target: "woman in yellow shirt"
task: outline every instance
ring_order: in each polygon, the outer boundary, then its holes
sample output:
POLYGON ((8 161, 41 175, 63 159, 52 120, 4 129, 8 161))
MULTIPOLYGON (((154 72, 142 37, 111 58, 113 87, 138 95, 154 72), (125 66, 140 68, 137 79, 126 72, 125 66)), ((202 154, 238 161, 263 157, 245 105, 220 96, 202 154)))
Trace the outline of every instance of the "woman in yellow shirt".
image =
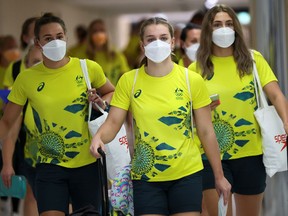
POLYGON ((111 108, 107 119, 93 138, 90 150, 95 157, 100 157, 97 150, 101 148, 105 151, 104 143, 108 143, 115 135, 124 121, 129 110, 133 113, 134 145, 134 156, 132 162, 131 174, 133 182, 133 190, 135 215, 168 215, 189 216, 199 216, 201 210, 202 188, 202 181, 200 171, 203 167, 199 150, 192 137, 191 120, 192 110, 200 140, 204 143, 205 149, 213 168, 217 188, 219 193, 223 193, 226 203, 229 195, 230 185, 223 176, 218 147, 210 116, 210 99, 203 80, 200 75, 190 71, 185 72, 185 68, 178 65, 172 61, 171 54, 174 44, 174 29, 164 18, 153 17, 143 22, 140 32, 141 47, 146 56, 141 67, 126 73, 119 80, 115 93, 111 102, 111 108))
MULTIPOLYGON (((254 112, 257 107, 252 69, 253 69, 253 61, 251 53, 244 42, 242 28, 235 12, 230 7, 223 5, 216 5, 207 12, 202 23, 202 31, 200 45, 197 54, 197 60, 188 68, 195 71, 203 76, 210 95, 219 94, 221 103, 212 112, 212 116, 213 124, 221 153, 222 166, 226 177, 232 185, 232 191, 234 195, 236 207, 236 216, 253 216, 260 215, 263 196, 266 185, 266 177, 265 168, 263 162, 263 155, 261 135, 259 127, 254 116, 254 112)), ((288 133, 288 117, 287 100, 281 91, 276 78, 273 72, 267 62, 259 52, 253 51, 254 60, 261 82, 264 91, 271 102, 275 107, 282 119, 286 133, 288 133)), ((204 169, 203 174, 203 182, 204 198, 209 215, 216 216, 218 213, 218 197, 213 174, 211 167, 204 153, 203 156, 204 169)), ((229 215, 233 215, 231 211, 229 215)))

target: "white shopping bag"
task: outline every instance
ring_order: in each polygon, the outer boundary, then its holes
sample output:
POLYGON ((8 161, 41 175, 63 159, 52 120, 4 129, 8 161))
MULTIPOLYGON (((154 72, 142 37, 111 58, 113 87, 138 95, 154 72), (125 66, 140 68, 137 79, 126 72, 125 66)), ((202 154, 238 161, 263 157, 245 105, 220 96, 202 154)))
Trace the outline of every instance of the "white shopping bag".
POLYGON ((285 171, 287 170, 287 137, 286 133, 284 129, 283 123, 276 110, 274 106, 269 106, 267 100, 261 85, 261 84, 255 63, 253 65, 253 72, 255 87, 256 98, 257 102, 258 108, 254 113, 254 115, 260 127, 262 139, 263 157, 263 161, 267 175, 271 178, 275 173, 285 171))
POLYGON ((228 204, 228 202, 225 206, 224 202, 224 198, 222 193, 219 198, 218 205, 218 216, 226 216, 227 212, 228 204))
MULTIPOLYGON (((124 124, 123 124, 121 128, 113 140, 105 145, 106 153, 107 176, 109 179, 113 180, 116 176, 116 175, 120 170, 122 168, 129 164, 131 160, 128 143, 126 130, 124 124)), ((92 106, 92 102, 89 103, 88 124, 89 131, 92 137, 105 121, 108 115, 109 114, 96 104, 98 109, 102 114, 101 116, 91 121, 92 106)), ((87 69, 86 61, 81 59, 80 61, 86 83, 88 89, 91 89, 90 81, 87 69)))

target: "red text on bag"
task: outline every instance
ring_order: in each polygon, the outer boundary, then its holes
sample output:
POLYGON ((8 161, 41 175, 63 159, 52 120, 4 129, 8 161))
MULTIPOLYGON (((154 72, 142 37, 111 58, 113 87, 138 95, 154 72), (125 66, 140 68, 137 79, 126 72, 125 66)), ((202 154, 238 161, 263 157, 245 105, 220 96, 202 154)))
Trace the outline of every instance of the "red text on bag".
POLYGON ((286 143, 287 135, 285 134, 281 134, 283 135, 278 135, 274 136, 275 142, 280 144, 280 143, 284 144, 281 150, 281 151, 285 149, 286 146, 287 148, 287 141, 286 143))
POLYGON ((128 140, 126 135, 120 138, 119 139, 120 145, 126 145, 126 146, 128 150, 128 140))

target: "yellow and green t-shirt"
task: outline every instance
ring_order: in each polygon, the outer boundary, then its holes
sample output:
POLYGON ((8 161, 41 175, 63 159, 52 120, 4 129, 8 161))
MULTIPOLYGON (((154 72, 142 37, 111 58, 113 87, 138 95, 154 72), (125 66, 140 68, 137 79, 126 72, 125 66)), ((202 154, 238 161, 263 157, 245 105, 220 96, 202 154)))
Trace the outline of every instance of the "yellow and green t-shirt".
POLYGON ((36 125, 34 122, 32 108, 28 102, 27 104, 24 117, 24 124, 26 135, 26 140, 24 148, 24 157, 26 162, 33 167, 35 167, 37 162, 37 152, 39 151, 39 147, 38 145, 40 142, 38 134, 36 125))
MULTIPOLYGON (((18 75, 8 99, 13 102, 20 105, 24 105, 27 99, 30 104, 32 109, 32 113, 35 125, 35 130, 31 130, 32 135, 37 141, 38 148, 37 157, 37 163, 50 163, 65 167, 71 168, 80 167, 92 163, 96 159, 89 153, 90 140, 91 138, 88 131, 87 119, 88 115, 87 87, 83 75, 79 59, 70 57, 70 61, 63 67, 56 69, 52 69, 48 68, 42 63, 32 67, 22 72, 18 75)), ((106 82, 106 78, 100 65, 92 61, 87 60, 87 65, 92 86, 96 88, 102 87, 106 82)))
MULTIPOLYGON (((34 137, 32 132, 30 131, 34 131, 36 129, 32 113, 32 109, 28 102, 28 104, 24 115, 24 123, 26 135, 26 140, 24 148, 24 157, 27 162, 32 166, 35 167, 37 160, 37 154, 38 146, 36 140, 35 142, 36 137, 34 137)), ((3 83, 4 85, 5 86, 11 89, 14 83, 13 72, 13 66, 15 62, 12 62, 8 67, 6 71, 3 83)), ((19 72, 23 72, 26 68, 24 62, 22 58, 20 65, 19 72)))
MULTIPOLYGON (((134 157, 132 161, 132 178, 137 180, 154 181, 165 181, 178 179, 196 172, 203 168, 201 157, 198 147, 194 143, 191 134, 191 126, 190 97, 186 80, 185 72, 185 68, 178 65, 174 64, 173 70, 167 75, 162 77, 153 77, 148 75, 145 71, 144 66, 140 68, 133 88, 133 84, 136 70, 125 73, 120 79, 116 87, 111 103, 111 105, 125 110, 132 110, 133 115, 135 140, 134 147, 134 157), (132 95, 132 87, 134 90, 132 95)), ((196 72, 188 71, 192 97, 193 110, 209 105, 211 101, 203 79, 196 72)))
MULTIPOLYGON (((3 85, 9 88, 11 88, 12 87, 14 82, 13 73, 13 64, 16 62, 12 62, 12 64, 11 62, 6 70, 5 77, 4 75, 3 81, 3 85)), ((20 72, 24 71, 26 68, 24 62, 24 61, 22 58, 20 65, 20 72)))
MULTIPOLYGON (((239 77, 236 64, 233 56, 221 57, 212 56, 211 58, 214 68, 214 76, 210 79, 204 79, 210 95, 215 94, 219 94, 220 104, 212 113, 213 123, 219 146, 221 153, 221 157, 223 160, 240 158, 249 156, 262 155, 261 136, 259 127, 254 116, 254 111, 256 110, 257 106, 254 86, 253 75, 246 75, 242 78, 239 77)), ((272 81, 278 81, 267 62, 259 52, 254 51, 254 57, 261 82, 262 87, 272 81)), ((195 61, 188 68, 201 74, 201 71, 197 70, 195 61)), ((202 148, 203 158, 206 159, 202 146, 199 147, 202 148)))
MULTIPOLYGON (((102 51, 97 51, 97 52, 92 60, 96 61, 102 68, 106 76, 115 87, 117 83, 122 74, 130 70, 127 60, 123 53, 119 52, 115 50, 109 54, 106 53, 108 52, 102 51)), ((87 59, 88 57, 86 53, 86 49, 81 51, 83 52, 79 51, 76 57, 80 58, 87 59)))

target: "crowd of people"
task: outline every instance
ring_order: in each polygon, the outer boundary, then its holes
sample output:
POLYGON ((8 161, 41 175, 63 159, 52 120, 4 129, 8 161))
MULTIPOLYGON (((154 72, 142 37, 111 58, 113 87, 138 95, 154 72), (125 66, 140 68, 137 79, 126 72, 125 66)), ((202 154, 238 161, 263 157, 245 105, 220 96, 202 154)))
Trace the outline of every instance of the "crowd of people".
MULTIPOLYGON (((109 30, 102 19, 94 19, 88 26, 80 25, 75 29, 77 44, 67 47, 66 22, 52 13, 46 13, 39 17, 31 17, 24 21, 20 38, 21 48, 13 36, 0 36, 0 90, 10 90, 7 103, 0 99, 1 180, 7 187, 11 187, 11 175, 24 175, 27 180, 27 192, 24 202, 24 216, 64 216, 90 204, 101 212, 101 186, 99 168, 99 148, 105 149, 105 144, 111 141, 125 122, 131 129, 129 143, 132 150, 131 173, 133 189, 134 215, 218 216, 218 202, 221 195, 228 208, 227 215, 232 216, 233 211, 239 216, 256 216, 261 214, 262 202, 266 185, 266 172, 262 161, 261 132, 253 114, 257 107, 252 71, 254 63, 257 67, 263 90, 283 121, 284 130, 288 133, 288 116, 287 101, 278 84, 276 77, 261 53, 250 49, 245 42, 241 25, 233 9, 225 5, 217 5, 202 13, 198 13, 184 25, 175 26, 163 17, 149 17, 133 25, 130 41, 123 51, 117 50, 109 40, 109 30), (94 136, 90 136, 87 122, 89 101, 96 103, 105 111, 109 105, 109 116, 94 136), (87 90, 79 59, 86 59, 92 89, 87 90), (221 102, 212 100, 210 95, 218 94, 221 102), (232 193, 235 201, 235 209, 232 209, 232 193)), ((13 198, 13 214, 19 216, 19 199, 13 198)), ((1 197, 0 203, 8 203, 9 197, 1 197)))

